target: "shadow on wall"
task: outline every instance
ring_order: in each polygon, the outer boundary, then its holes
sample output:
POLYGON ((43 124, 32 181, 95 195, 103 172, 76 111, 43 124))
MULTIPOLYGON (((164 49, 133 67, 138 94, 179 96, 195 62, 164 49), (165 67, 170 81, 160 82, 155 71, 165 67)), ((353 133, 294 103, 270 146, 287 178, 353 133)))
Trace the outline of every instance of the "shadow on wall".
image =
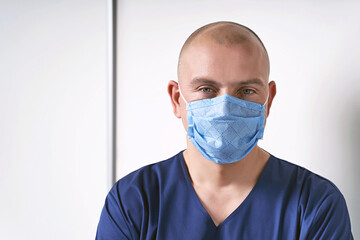
MULTIPOLYGON (((343 118, 345 121, 338 126, 344 128, 343 136, 344 138, 346 149, 344 149, 346 154, 343 159, 344 163, 348 165, 347 169, 351 169, 352 173, 346 175, 350 178, 346 180, 351 184, 351 193, 347 197, 347 204, 349 209, 352 225, 352 229, 354 237, 360 236, 360 229, 358 229, 356 225, 360 223, 360 207, 358 203, 360 202, 360 192, 359 188, 360 180, 360 163, 359 159, 360 153, 360 110, 360 106, 359 95, 355 94, 348 98, 347 104, 343 108, 343 118)), ((354 82, 360 81, 360 78, 359 80, 354 82)))

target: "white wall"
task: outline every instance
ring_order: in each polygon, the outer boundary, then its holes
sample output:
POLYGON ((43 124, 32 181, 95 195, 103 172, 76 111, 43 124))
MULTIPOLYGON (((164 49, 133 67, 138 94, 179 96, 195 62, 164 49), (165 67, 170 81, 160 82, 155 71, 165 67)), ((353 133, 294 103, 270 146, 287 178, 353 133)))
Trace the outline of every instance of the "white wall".
POLYGON ((94 239, 97 225, 107 190, 106 128, 107 104, 107 10, 106 1, 94 0, 29 1, 23 0, 1 0, 0 5, 0 170, 0 187, 1 191, 0 204, 0 239, 94 239))
POLYGON ((177 57, 183 43, 190 33, 199 27, 208 23, 221 20, 229 20, 239 22, 252 28, 261 37, 269 52, 271 61, 271 78, 276 81, 278 91, 266 129, 264 139, 260 145, 273 154, 307 168, 331 180, 340 188, 346 199, 351 216, 354 238, 360 238, 360 207, 359 175, 360 165, 358 159, 360 154, 358 137, 360 133, 360 78, 359 67, 360 51, 358 44, 360 37, 360 1, 237 1, 136 1, 124 0, 119 2, 118 13, 119 49, 118 74, 118 178, 141 166, 170 157, 185 147, 185 133, 180 121, 173 116, 166 88, 168 81, 176 78, 177 57))

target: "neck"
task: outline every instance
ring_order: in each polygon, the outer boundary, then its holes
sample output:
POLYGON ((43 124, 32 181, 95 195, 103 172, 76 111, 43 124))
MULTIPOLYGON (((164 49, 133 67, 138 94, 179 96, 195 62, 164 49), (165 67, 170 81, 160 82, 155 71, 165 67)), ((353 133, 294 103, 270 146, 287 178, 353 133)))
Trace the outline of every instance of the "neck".
POLYGON ((270 155, 256 145, 249 154, 238 162, 227 164, 218 164, 206 159, 200 154, 192 143, 188 140, 188 147, 183 154, 193 185, 200 185, 204 187, 219 189, 220 188, 237 185, 243 185, 243 186, 255 184, 262 172, 270 155))

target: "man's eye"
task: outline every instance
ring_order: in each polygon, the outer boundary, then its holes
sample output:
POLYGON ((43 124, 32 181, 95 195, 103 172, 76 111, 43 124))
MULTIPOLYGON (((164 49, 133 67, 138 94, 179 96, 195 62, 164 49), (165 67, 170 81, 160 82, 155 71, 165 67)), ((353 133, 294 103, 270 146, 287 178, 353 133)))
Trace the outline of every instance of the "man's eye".
POLYGON ((251 89, 244 89, 243 92, 245 94, 251 94, 255 93, 255 91, 251 89))
POLYGON ((203 92, 207 93, 212 92, 212 89, 210 88, 201 88, 200 91, 203 92))

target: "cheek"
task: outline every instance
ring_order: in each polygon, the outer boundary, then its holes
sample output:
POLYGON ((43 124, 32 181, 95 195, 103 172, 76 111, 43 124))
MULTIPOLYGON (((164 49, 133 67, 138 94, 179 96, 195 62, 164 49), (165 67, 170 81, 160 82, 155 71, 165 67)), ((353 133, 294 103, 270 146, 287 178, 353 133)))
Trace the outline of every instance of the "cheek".
POLYGON ((187 125, 188 127, 187 118, 186 104, 182 102, 180 105, 180 109, 181 119, 184 127, 187 132, 187 125))
POLYGON ((265 127, 266 125, 267 120, 268 116, 268 112, 269 114, 268 109, 268 104, 266 104, 265 111, 265 127))

